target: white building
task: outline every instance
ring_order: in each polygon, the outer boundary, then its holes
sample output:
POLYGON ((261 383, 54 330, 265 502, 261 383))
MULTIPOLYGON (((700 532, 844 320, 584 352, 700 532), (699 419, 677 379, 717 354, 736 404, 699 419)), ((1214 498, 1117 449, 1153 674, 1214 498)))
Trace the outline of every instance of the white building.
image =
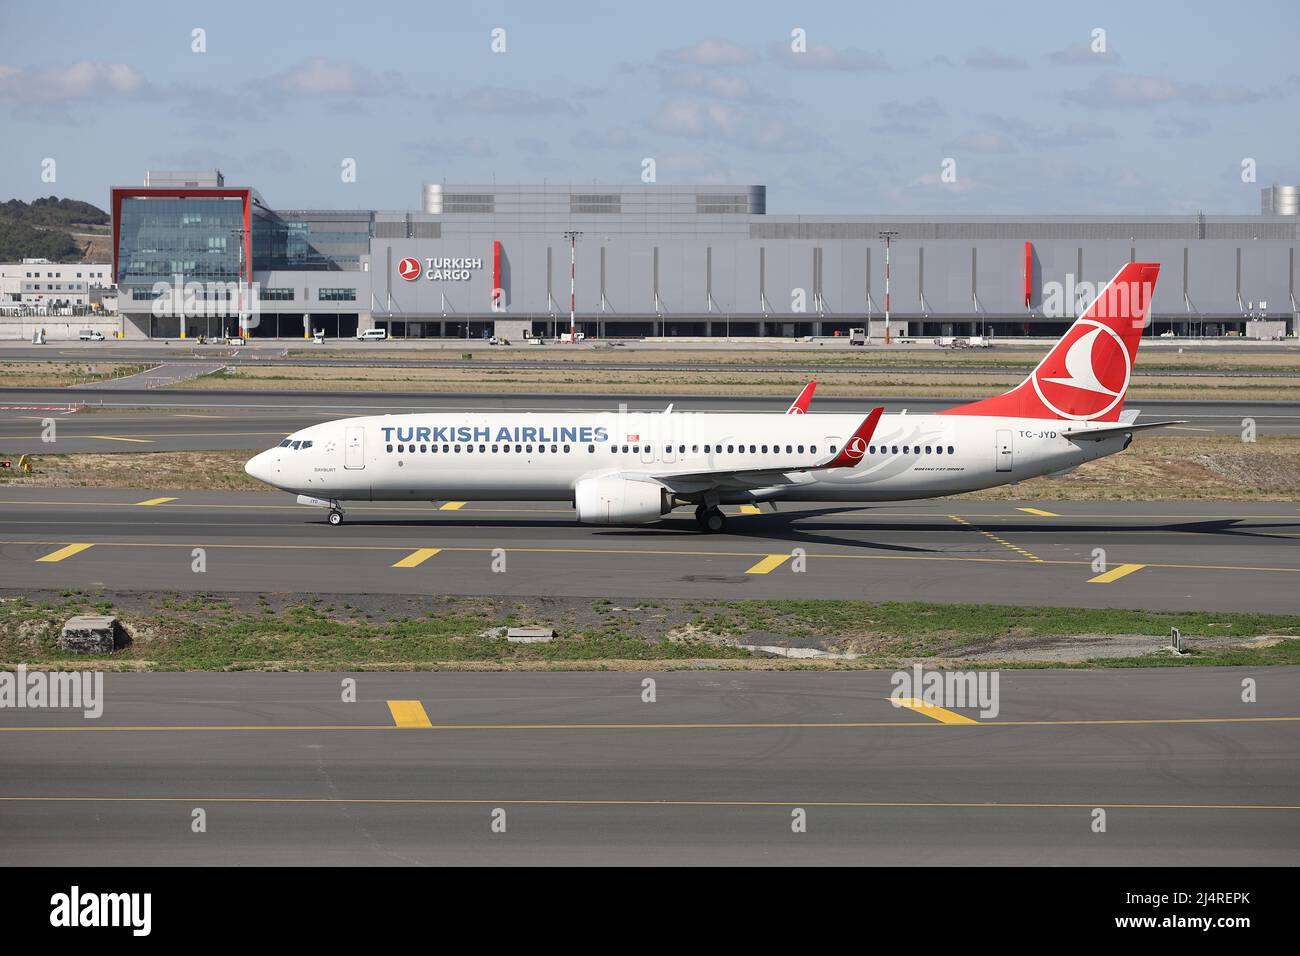
POLYGON ((92 295, 92 290, 107 290, 113 288, 112 263, 53 263, 46 259, 25 259, 18 263, 0 263, 0 309, 7 311, 25 306, 53 308, 89 305, 100 297, 98 293, 92 295))

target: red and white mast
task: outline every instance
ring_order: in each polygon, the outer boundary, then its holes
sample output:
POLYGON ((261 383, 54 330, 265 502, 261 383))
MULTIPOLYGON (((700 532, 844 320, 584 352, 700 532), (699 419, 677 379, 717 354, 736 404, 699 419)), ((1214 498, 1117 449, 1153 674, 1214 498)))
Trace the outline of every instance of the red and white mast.
POLYGON ((582 233, 578 231, 567 231, 563 234, 570 242, 571 251, 570 262, 570 333, 569 344, 576 344, 576 303, 575 296, 576 274, 576 240, 582 233))

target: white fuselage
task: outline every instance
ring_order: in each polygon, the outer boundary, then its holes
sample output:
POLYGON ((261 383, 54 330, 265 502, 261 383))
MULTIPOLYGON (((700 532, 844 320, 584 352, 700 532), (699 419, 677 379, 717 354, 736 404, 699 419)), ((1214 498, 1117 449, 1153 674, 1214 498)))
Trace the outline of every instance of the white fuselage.
POLYGON ((1062 436, 1063 427, 1083 424, 1050 420, 953 415, 885 415, 880 420, 867 452, 856 467, 798 471, 828 461, 860 424, 863 416, 838 414, 596 413, 504 413, 458 414, 435 412, 353 418, 307 427, 249 462, 248 473, 278 488, 324 500, 573 500, 575 486, 582 479, 613 475, 666 481, 679 501, 703 501, 708 483, 710 504, 758 501, 885 501, 943 496, 1006 484, 1067 469, 1124 449, 1128 440, 1124 434, 1097 441, 1076 441, 1062 436), (697 472, 771 470, 771 484, 730 489, 688 477, 697 472))

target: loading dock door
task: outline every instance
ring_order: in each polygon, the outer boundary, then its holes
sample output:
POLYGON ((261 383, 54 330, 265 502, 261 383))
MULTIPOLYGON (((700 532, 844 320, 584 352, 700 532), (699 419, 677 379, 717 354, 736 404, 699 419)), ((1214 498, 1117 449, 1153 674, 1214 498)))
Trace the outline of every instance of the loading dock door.
POLYGON ((1006 429, 996 431, 996 472, 1009 472, 1013 470, 1013 431, 1006 429))
POLYGON ((347 426, 345 433, 345 469, 364 469, 364 426, 347 426))

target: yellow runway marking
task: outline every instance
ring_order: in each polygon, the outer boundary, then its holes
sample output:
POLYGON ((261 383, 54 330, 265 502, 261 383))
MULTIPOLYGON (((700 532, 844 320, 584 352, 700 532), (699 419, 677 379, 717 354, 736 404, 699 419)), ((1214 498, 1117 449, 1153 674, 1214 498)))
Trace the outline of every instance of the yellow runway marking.
MULTIPOLYGON (((1156 520, 1165 521, 1175 519, 1272 521, 1282 519, 1296 520, 1297 512, 1282 514, 1183 514, 1179 513, 1085 514, 1069 515, 1073 521, 1106 520, 1156 520)), ((839 512, 833 516, 812 515, 800 517, 799 512, 788 512, 790 516, 809 521, 818 520, 839 520, 847 516, 865 516, 877 519, 910 518, 938 518, 941 513, 919 512, 898 512, 869 509, 856 509, 839 512)), ((293 504, 248 504, 194 503, 186 508, 213 510, 278 510, 301 513, 301 507, 293 504)), ((44 500, 37 502, 27 499, 0 499, 0 505, 46 505, 111 507, 132 506, 125 502, 78 500, 44 500)), ((573 508, 486 508, 472 507, 467 511, 524 514, 539 513, 573 513, 573 508)), ((427 510, 422 506, 373 506, 357 507, 357 511, 419 514, 427 510)), ((1009 517, 1004 513, 966 513, 963 517, 1001 519, 1009 517)), ((1152 533, 1186 534, 1187 532, 1161 532, 1152 533)), ((278 432, 258 434, 284 434, 278 432)))
POLYGON ((401 728, 430 728, 431 724, 422 703, 418 700, 391 700, 387 702, 396 727, 401 728))
POLYGON ((441 505, 439 510, 455 511, 459 510, 465 506, 466 502, 462 501, 449 501, 441 505))
MULTIPOLYGON (((150 440, 135 438, 115 436, 95 435, 83 436, 92 439, 114 441, 136 443, 155 443, 150 440)), ((71 439, 79 436, 67 436, 71 439)))
POLYGON ((158 497, 135 503, 139 506, 154 506, 178 500, 174 497, 158 497))
POLYGON ((434 548, 422 548, 414 551, 406 557, 393 564, 392 568, 412 568, 417 567, 433 556, 439 553, 442 549, 434 548))
MULTIPOLYGON (((826 552, 809 552, 809 558, 849 561, 959 562, 1001 565, 1034 565, 1072 567, 1088 567, 1092 562, 1085 560, 967 556, 944 554, 922 555, 884 555, 826 552)), ((512 547, 512 552, 534 554, 583 554, 605 556, 613 555, 639 557, 722 557, 761 558, 767 556, 763 552, 737 551, 656 549, 512 547)), ((237 550, 347 552, 378 552, 409 551, 409 546, 393 545, 258 544, 252 543, 202 543, 205 548, 237 550)), ((1211 565, 1174 563, 1149 563, 1142 566, 1151 569, 1250 572, 1300 574, 1300 567, 1211 565)), ((117 541, 100 541, 93 544, 104 547, 180 549, 191 549, 200 543, 117 541)), ((50 545, 66 543, 56 539, 26 539, 0 538, 0 545, 50 545)), ((495 549, 487 547, 449 546, 439 550, 451 553, 489 553, 495 549)))
POLYGON ((962 525, 1019 554, 1034 563, 1043 563, 1043 559, 1025 549, 1019 547, 991 532, 981 529, 959 515, 952 514, 947 516, 962 525))
POLYGON ((767 574, 783 565, 787 561, 791 559, 791 554, 773 554, 767 556, 749 568, 745 573, 750 574, 767 574))
POLYGON ((1088 583, 1111 583, 1132 573, 1147 567, 1147 565, 1141 564, 1122 564, 1092 578, 1090 578, 1088 583))
POLYGON ((76 543, 68 545, 42 557, 37 559, 38 562, 58 562, 82 552, 94 546, 93 543, 76 543))
POLYGON ((938 706, 927 704, 923 700, 914 698, 900 698, 895 701, 891 699, 891 702, 945 724, 977 724, 981 722, 938 706))
POLYGON ((1016 510, 1038 516, 1051 517, 1059 516, 1058 514, 1050 511, 1029 507, 1020 507, 1016 510))
POLYGON ((24 796, 0 796, 0 802, 97 803, 125 803, 246 804, 270 805, 475 806, 633 807, 743 808, 806 807, 856 809, 964 809, 987 810, 1026 809, 1073 810, 1099 807, 1136 810, 1297 811, 1300 805, 1240 804, 1114 803, 1100 798, 1082 803, 869 801, 799 801, 638 799, 383 798, 216 796, 79 796, 28 795, 24 796))
POLYGON ((761 509, 754 505, 747 505, 740 505, 740 513, 744 515, 756 515, 761 514, 761 509))
POLYGON ((172 417, 219 420, 224 420, 227 416, 208 415, 185 413, 174 413, 172 417))
MULTIPOLYGON (((439 731, 556 731, 665 730, 772 730, 935 729, 951 726, 976 726, 982 728, 1190 725, 1202 725, 1300 722, 1300 716, 1247 717, 1023 720, 1014 721, 1002 720, 976 721, 966 725, 904 720, 847 722, 658 723, 481 724, 450 724, 430 725, 429 729, 439 731)), ((0 726, 0 733, 103 732, 261 732, 381 731, 394 729, 394 725, 384 724, 332 725, 111 725, 84 723, 75 725, 0 726)))

